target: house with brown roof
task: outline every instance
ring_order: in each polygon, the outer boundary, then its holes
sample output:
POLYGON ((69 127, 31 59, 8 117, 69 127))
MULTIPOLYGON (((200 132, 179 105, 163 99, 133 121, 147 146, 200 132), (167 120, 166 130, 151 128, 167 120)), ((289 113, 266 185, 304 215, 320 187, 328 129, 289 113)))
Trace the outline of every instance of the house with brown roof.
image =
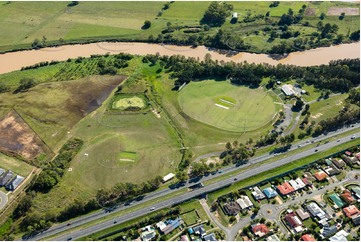
POLYGON ((298 216, 298 218, 299 216, 301 220, 305 220, 309 218, 310 216, 311 215, 302 208, 300 208, 296 210, 296 212, 298 216))
POLYGON ((288 182, 284 182, 283 184, 277 186, 277 189, 281 195, 285 196, 286 195, 293 193, 295 190, 288 182))
POLYGON ((300 219, 296 216, 296 215, 292 210, 292 212, 287 214, 284 219, 293 230, 297 233, 301 232, 303 231, 302 227, 302 223, 300 219))
POLYGON ((323 171, 319 171, 315 173, 314 176, 317 180, 318 181, 322 181, 326 179, 327 178, 327 174, 323 171))
POLYGON ((349 206, 345 208, 343 208, 343 211, 348 218, 356 217, 356 216, 360 215, 360 211, 358 210, 356 206, 352 205, 350 206, 349 206))
POLYGON ((341 171, 337 168, 336 167, 336 166, 332 164, 330 165, 325 168, 322 169, 326 172, 327 175, 331 176, 340 174, 341 171))
POLYGON ((304 177, 303 179, 302 177, 302 180, 306 187, 309 186, 313 185, 312 184, 312 183, 308 178, 304 177))
POLYGON ((314 237, 312 235, 308 234, 305 234, 301 236, 301 240, 304 241, 316 241, 314 237))
POLYGON ((232 202, 228 203, 223 206, 224 210, 227 215, 234 216, 238 214, 241 210, 241 208, 237 202, 232 202))
POLYGON ((269 233, 269 231, 268 227, 264 224, 257 223, 259 224, 252 225, 252 230, 255 235, 259 237, 263 237, 269 233))
POLYGON ((359 161, 356 157, 351 157, 343 155, 341 156, 342 158, 347 164, 351 166, 356 165, 360 162, 359 161))
POLYGON ((332 160, 331 160, 334 165, 338 168, 340 169, 346 166, 346 164, 342 159, 336 158, 332 158, 332 160))
POLYGON ((313 175, 309 172, 305 172, 303 175, 304 178, 308 178, 306 179, 311 182, 315 181, 315 179, 313 175))
POLYGON ((344 202, 345 201, 348 204, 352 204, 356 202, 356 199, 353 197, 351 192, 347 189, 345 189, 340 196, 344 202))

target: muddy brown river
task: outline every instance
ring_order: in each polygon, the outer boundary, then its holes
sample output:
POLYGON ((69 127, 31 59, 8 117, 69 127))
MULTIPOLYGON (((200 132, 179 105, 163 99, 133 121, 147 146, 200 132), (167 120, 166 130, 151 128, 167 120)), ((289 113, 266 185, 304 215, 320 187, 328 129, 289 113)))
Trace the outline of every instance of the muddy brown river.
POLYGON ((308 66, 326 64, 331 60, 350 58, 360 58, 360 42, 335 46, 314 49, 301 52, 293 52, 283 59, 275 60, 266 54, 253 54, 245 52, 238 52, 231 55, 217 50, 212 50, 206 47, 202 46, 195 48, 188 46, 179 46, 143 43, 121 42, 115 43, 102 42, 80 45, 67 45, 51 48, 46 48, 38 50, 29 50, 0 54, 0 74, 6 73, 21 69, 21 67, 29 66, 40 62, 53 60, 62 61, 69 59, 67 58, 88 57, 94 54, 107 54, 105 53, 115 54, 120 52, 141 55, 158 53, 161 55, 183 55, 187 57, 194 57, 203 59, 207 53, 211 54, 213 60, 241 62, 246 61, 250 63, 266 63, 274 65, 279 63, 286 64, 291 64, 301 66, 308 66))

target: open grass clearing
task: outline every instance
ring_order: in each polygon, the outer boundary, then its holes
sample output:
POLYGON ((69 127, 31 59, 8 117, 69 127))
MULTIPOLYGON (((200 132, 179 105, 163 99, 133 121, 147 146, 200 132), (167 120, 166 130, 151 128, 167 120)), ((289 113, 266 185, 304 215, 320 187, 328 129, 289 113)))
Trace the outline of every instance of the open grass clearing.
POLYGON ((258 89, 252 89, 248 87, 232 85, 227 81, 220 81, 208 80, 206 81, 192 82, 187 85, 180 91, 179 98, 179 104, 185 114, 198 121, 223 130, 241 132, 257 129, 270 123, 275 116, 276 112, 276 107, 268 93, 258 89))
POLYGON ((331 117, 336 116, 339 111, 342 110, 345 104, 345 100, 348 96, 348 94, 340 94, 342 95, 338 95, 330 97, 326 99, 323 99, 314 103, 310 104, 310 108, 311 116, 310 114, 311 121, 313 120, 317 122, 324 120, 331 117))
POLYGON ((1 153, 0 154, 0 168, 4 169, 5 170, 11 170, 15 173, 20 175, 24 177, 27 177, 33 169, 34 167, 28 164, 23 161, 16 159, 17 158, 7 156, 1 153))
MULTIPOLYGON (((91 38, 111 36, 127 36, 140 37, 144 31, 140 29, 146 19, 154 20, 158 12, 163 6, 164 2, 142 2, 139 8, 139 2, 80 2, 77 6, 71 7, 67 7, 68 2, 47 3, 47 2, 38 3, 32 2, 21 2, 1 3, 0 8, 0 34, 0 50, 9 49, 9 45, 25 45, 29 46, 35 38, 41 39, 45 35, 48 41, 57 41, 61 38, 67 40, 91 38), (18 17, 13 19, 15 13, 18 17)), ((146 31, 152 33, 151 30, 146 31)))
POLYGON ((53 211, 60 211, 67 204, 73 203, 74 199, 88 200, 95 196, 96 192, 101 188, 110 188, 118 182, 129 182, 138 183, 149 180, 158 175, 163 176, 173 171, 177 166, 180 159, 180 154, 177 144, 172 135, 160 118, 156 118, 152 113, 124 115, 102 114, 101 110, 92 117, 88 116, 77 125, 73 133, 77 137, 81 138, 85 142, 83 148, 74 159, 71 164, 72 171, 67 171, 60 184, 47 194, 43 194, 34 201, 38 207, 53 211))

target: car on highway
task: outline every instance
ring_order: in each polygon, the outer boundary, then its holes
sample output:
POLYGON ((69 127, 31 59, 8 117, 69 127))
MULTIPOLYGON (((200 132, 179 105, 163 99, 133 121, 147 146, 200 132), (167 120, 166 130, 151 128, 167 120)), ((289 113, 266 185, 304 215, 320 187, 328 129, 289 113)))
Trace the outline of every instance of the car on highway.
POLYGON ((299 145, 298 144, 298 148, 301 148, 303 146, 299 145))
POLYGON ((68 241, 72 240, 72 237, 70 237, 66 240, 68 241))
POLYGON ((340 142, 342 140, 338 139, 337 142, 340 142))
POLYGON ((236 181, 239 179, 235 178, 233 179, 236 181))
POLYGON ((352 134, 351 139, 355 139, 356 137, 357 136, 353 135, 352 134))
POLYGON ((150 210, 151 211, 155 210, 155 207, 151 207, 150 210))
POLYGON ((71 224, 72 223, 68 223, 67 226, 70 226, 71 224))
POLYGON ((318 149, 315 149, 315 152, 318 152, 318 149))
POLYGON ((220 170, 217 172, 222 173, 223 173, 223 170, 220 170))

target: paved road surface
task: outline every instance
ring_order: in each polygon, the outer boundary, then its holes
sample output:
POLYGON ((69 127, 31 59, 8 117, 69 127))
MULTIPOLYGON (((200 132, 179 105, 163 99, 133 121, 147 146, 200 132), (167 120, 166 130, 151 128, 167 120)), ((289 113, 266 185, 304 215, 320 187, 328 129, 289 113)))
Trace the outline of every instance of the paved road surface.
MULTIPOLYGON (((113 226, 115 221, 120 223, 151 213, 150 207, 155 207, 155 210, 157 210, 172 206, 172 205, 183 202, 206 193, 217 190, 220 188, 230 185, 235 182, 235 179, 242 180, 277 167, 290 163, 293 161, 306 157, 315 153, 316 147, 280 160, 260 166, 256 168, 225 179, 191 192, 186 193, 145 208, 130 213, 126 215, 120 216, 113 220, 103 222, 99 224, 91 226, 91 227, 75 231, 63 236, 59 236, 56 240, 62 240, 75 239, 104 229, 113 226)), ((108 216, 103 211, 103 214, 97 214, 78 219, 69 226, 65 223, 49 229, 49 230, 32 238, 32 240, 39 240, 45 237, 59 233, 93 220, 96 218, 108 216)), ((350 141, 351 135, 346 136, 348 137, 341 138, 339 142, 335 141, 320 145, 317 148, 318 152, 325 151, 342 143, 350 141)), ((263 161, 260 157, 251 160, 251 162, 243 167, 250 165, 252 163, 263 161)), ((236 169, 241 169, 238 167, 231 167, 226 169, 228 173, 236 169)), ((210 179, 210 177, 206 177, 200 181, 204 181, 210 179)), ((158 191, 159 196, 165 194, 158 191)), ((355 133, 356 137, 359 138, 359 133, 355 133)), ((125 209, 123 206, 117 210, 125 209)))

